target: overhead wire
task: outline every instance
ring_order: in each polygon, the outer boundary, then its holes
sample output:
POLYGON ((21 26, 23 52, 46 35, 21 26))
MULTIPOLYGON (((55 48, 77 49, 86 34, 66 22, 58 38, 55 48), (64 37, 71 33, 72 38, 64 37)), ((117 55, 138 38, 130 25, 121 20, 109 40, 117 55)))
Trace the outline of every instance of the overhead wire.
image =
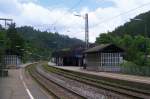
POLYGON ((111 21, 112 20, 123 15, 125 15, 136 10, 145 6, 146 6, 150 5, 150 2, 143 4, 135 8, 129 10, 121 13, 112 17, 105 19, 101 21, 97 24, 92 27, 92 28, 97 26, 105 22, 111 21))
MULTIPOLYGON (((58 22, 59 21, 64 17, 60 17, 62 18, 56 20, 56 21, 51 24, 44 24, 40 25, 42 24, 38 25, 31 25, 37 28, 41 28, 45 27, 48 28, 45 30, 52 30, 52 27, 55 32, 57 31, 57 30, 55 26, 58 22), (46 27, 51 26, 49 27, 51 27, 51 29, 46 27)), ((65 12, 69 12, 79 5, 80 5, 80 4, 82 0, 79 0, 78 2, 65 12)))
MULTIPOLYGON (((149 5, 150 3, 150 2, 143 4, 135 8, 129 10, 121 13, 117 15, 111 17, 103 20, 91 27, 92 28, 93 28, 99 25, 104 23, 105 22, 111 21, 117 18, 118 17, 125 15, 138 9, 149 5)), ((67 12, 69 12, 79 5, 80 5, 80 4, 82 0, 79 0, 76 4, 66 11, 67 12)), ((58 22, 59 21, 63 18, 63 16, 61 19, 57 19, 54 23, 51 24, 51 27, 54 27, 55 32, 56 31, 56 27, 55 27, 58 22)), ((104 2, 104 0, 101 0, 101 2, 104 2)), ((49 23, 49 25, 50 25, 50 24, 49 23)))
MULTIPOLYGON (((106 1, 104 0, 100 0, 99 3, 104 3, 106 1)), ((80 1, 75 5, 79 5, 81 2, 81 0, 80 1)), ((71 9, 75 8, 75 6, 71 8, 71 9)), ((68 30, 67 29, 67 31, 68 31, 68 30)), ((70 30, 69 29, 69 31, 70 31, 70 30)), ((83 32, 83 31, 82 30, 82 32, 83 32)))
MULTIPOLYGON (((79 0, 78 2, 65 12, 69 12, 75 8, 75 7, 79 6, 82 0, 79 0)), ((55 26, 58 22, 59 21, 64 17, 59 18, 61 19, 57 19, 53 24, 52 22, 52 27, 53 25, 56 30, 56 27, 55 26)))

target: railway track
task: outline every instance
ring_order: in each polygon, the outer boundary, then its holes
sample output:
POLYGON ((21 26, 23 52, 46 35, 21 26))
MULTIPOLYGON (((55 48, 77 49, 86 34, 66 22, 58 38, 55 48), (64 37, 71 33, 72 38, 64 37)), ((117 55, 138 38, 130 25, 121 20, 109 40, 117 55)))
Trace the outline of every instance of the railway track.
POLYGON ((51 93, 49 94, 52 94, 54 98, 59 99, 86 99, 82 96, 81 96, 78 94, 64 87, 49 79, 43 75, 39 73, 35 67, 36 66, 31 66, 33 67, 28 67, 28 70, 32 77, 43 87, 49 92, 51 93))
MULTIPOLYGON (((96 79, 92 77, 91 77, 88 75, 84 75, 83 73, 79 73, 67 70, 59 69, 55 67, 49 67, 47 68, 46 66, 45 70, 51 72, 52 72, 65 77, 71 79, 87 84, 98 88, 102 88, 106 90, 111 90, 109 91, 115 92, 119 94, 125 95, 130 97, 134 99, 150 99, 150 93, 149 89, 150 85, 149 87, 147 84, 146 89, 141 88, 146 86, 142 85, 140 85, 140 88, 142 89, 136 88, 135 87, 135 86, 120 85, 120 83, 116 84, 112 83, 112 82, 110 83, 106 81, 103 81, 103 79, 99 79, 98 76, 96 79)), ((136 85, 135 83, 134 85, 136 85)))
MULTIPOLYGON (((77 92, 68 88, 67 88, 61 84, 58 83, 59 81, 58 82, 54 80, 49 79, 49 77, 45 75, 41 72, 40 71, 40 69, 50 74, 55 77, 55 74, 58 75, 56 78, 61 79, 61 78, 62 77, 74 80, 75 83, 75 81, 83 83, 83 84, 93 86, 93 87, 109 91, 113 93, 118 94, 124 97, 125 96, 129 98, 112 98, 112 97, 108 99, 150 99, 150 96, 149 91, 144 92, 146 91, 144 90, 143 92, 143 89, 141 90, 135 88, 135 89, 131 87, 132 88, 125 86, 120 86, 120 84, 119 83, 117 87, 116 85, 112 83, 112 84, 107 83, 106 81, 102 81, 102 80, 98 78, 96 79, 88 75, 86 75, 70 71, 61 69, 55 67, 51 67, 43 66, 45 67, 37 66, 33 66, 29 68, 28 69, 28 70, 33 78, 37 80, 47 91, 54 95, 55 98, 60 99, 72 99, 70 98, 77 99, 88 99, 83 95, 79 93, 81 92, 77 92), (40 68, 39 70, 39 68, 36 67, 40 67, 40 68)), ((89 99, 93 99, 95 98, 88 98, 89 99)), ((99 99, 100 98, 96 98, 95 99, 99 99)), ((62 80, 66 80, 64 79, 62 79, 62 80)), ((108 95, 109 97, 109 94, 108 95)))

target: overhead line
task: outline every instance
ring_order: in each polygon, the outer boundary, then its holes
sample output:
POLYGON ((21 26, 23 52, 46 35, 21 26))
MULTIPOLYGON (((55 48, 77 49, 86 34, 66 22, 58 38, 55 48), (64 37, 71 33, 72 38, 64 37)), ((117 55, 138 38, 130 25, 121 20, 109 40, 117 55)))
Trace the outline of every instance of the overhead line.
MULTIPOLYGON (((104 3, 105 1, 106 0, 103 0, 99 1, 99 3, 104 3)), ((79 0, 79 2, 75 5, 79 5, 81 2, 81 0, 79 0)), ((71 8, 72 10, 75 6, 71 8)))
MULTIPOLYGON (((56 31, 55 25, 58 21, 62 19, 63 18, 61 18, 57 20, 51 24, 47 24, 39 25, 33 25, 31 26, 38 27, 42 27, 49 26, 53 27, 53 25, 56 31)), ((76 4, 66 11, 67 12, 68 12, 75 8, 76 7, 80 4, 82 0, 79 0, 76 4)))
POLYGON ((107 19, 102 20, 101 22, 93 26, 92 28, 97 26, 105 22, 110 21, 118 17, 129 13, 143 7, 149 5, 150 3, 150 2, 145 4, 144 4, 137 7, 129 10, 125 12, 119 14, 115 16, 111 17, 107 19))
MULTIPOLYGON (((80 4, 82 0, 79 0, 78 2, 67 11, 65 12, 68 12, 72 10, 80 4)), ((55 24, 63 18, 60 19, 55 21, 52 25, 52 26, 57 25, 55 24)))

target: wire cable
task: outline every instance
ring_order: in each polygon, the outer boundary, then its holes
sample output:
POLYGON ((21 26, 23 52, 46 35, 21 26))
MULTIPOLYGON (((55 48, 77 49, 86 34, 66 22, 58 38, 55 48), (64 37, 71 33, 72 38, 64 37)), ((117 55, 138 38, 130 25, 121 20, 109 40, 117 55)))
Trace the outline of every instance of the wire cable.
MULTIPOLYGON (((79 6, 82 0, 79 0, 76 4, 69 9, 67 9, 69 10, 65 12, 70 12, 72 10, 76 7, 79 6)), ((51 25, 54 26, 59 22, 57 21, 59 21, 63 18, 57 20, 51 25)))
POLYGON ((111 17, 107 19, 105 19, 101 21, 99 21, 101 22, 97 24, 92 27, 93 28, 105 22, 111 21, 112 20, 123 15, 125 15, 136 10, 145 6, 148 6, 150 3, 150 2, 148 3, 146 3, 139 6, 135 8, 129 10, 125 12, 119 14, 115 16, 111 17))

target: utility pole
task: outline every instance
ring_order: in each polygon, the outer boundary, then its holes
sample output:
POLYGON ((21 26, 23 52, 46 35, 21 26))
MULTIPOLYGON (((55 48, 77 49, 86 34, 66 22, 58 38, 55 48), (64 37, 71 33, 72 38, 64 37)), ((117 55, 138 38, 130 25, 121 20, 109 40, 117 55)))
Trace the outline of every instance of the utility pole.
POLYGON ((1 20, 5 22, 5 30, 7 27, 7 21, 10 21, 12 24, 13 19, 1 18, 0 19, 1 20))
POLYGON ((85 48, 86 50, 89 46, 89 30, 88 17, 88 13, 86 13, 84 17, 80 15, 76 15, 74 16, 83 17, 85 20, 85 48))
POLYGON ((86 49, 89 47, 89 31, 88 18, 88 13, 86 13, 85 16, 85 37, 86 49))
MULTIPOLYGON (((89 45, 89 30, 88 17, 88 13, 86 13, 84 17, 80 15, 76 15, 74 16, 83 17, 85 20, 85 49, 88 49, 89 45)), ((83 64, 84 62, 84 67, 82 68, 86 69, 86 61, 84 57, 83 64)))

